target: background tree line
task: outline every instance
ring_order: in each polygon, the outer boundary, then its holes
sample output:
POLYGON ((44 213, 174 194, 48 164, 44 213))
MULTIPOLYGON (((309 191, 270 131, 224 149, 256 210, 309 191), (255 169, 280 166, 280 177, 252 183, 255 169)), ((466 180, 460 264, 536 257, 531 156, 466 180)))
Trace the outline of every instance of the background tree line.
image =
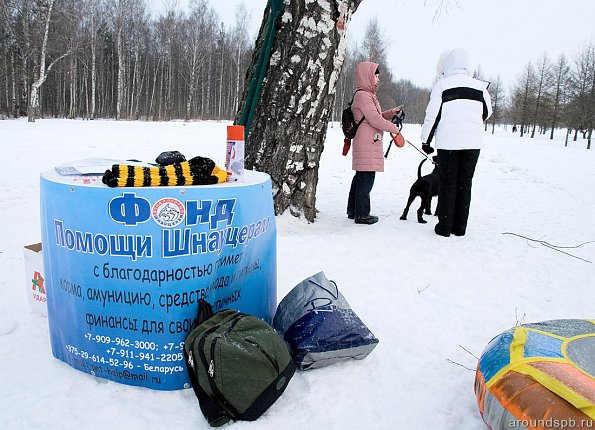
POLYGON ((590 149, 593 130, 595 126, 595 44, 591 42, 576 53, 571 61, 563 54, 553 61, 545 54, 536 61, 527 63, 512 88, 509 102, 500 121, 517 125, 521 136, 529 135, 532 139, 537 133, 548 134, 553 140, 556 128, 566 128, 566 145, 571 135, 575 142, 580 136, 587 141, 587 149, 590 149))
MULTIPOLYGON (((243 4, 237 8, 235 25, 229 29, 225 28, 207 0, 191 0, 187 11, 167 10, 154 19, 148 14, 146 0, 0 0, 0 113, 9 117, 29 116, 30 120, 36 117, 99 118, 165 120, 174 119, 232 119, 237 111, 254 44, 247 32, 250 17, 243 4)), ((499 77, 489 77, 494 113, 487 127, 502 124, 517 124, 521 136, 549 133, 552 139, 556 128, 567 128, 567 139, 585 138, 589 149, 595 122, 595 44, 591 43, 569 60, 563 55, 552 62, 545 54, 539 59, 526 65, 508 93, 499 77)), ((367 25, 363 41, 353 44, 347 51, 333 106, 332 119, 339 120, 341 112, 354 95, 354 68, 358 61, 369 60, 380 64, 382 75, 378 98, 383 108, 404 104, 408 123, 422 123, 430 90, 393 76, 387 61, 386 41, 376 21, 372 20, 367 25)), ((477 78, 485 79, 479 67, 474 73, 477 78)))
POLYGON ((246 69, 249 63, 252 44, 247 35, 249 16, 243 4, 236 9, 236 23, 232 29, 226 29, 206 0, 190 0, 187 13, 172 9, 153 19, 148 15, 146 0, 0 0, 0 112, 10 117, 25 115, 36 116, 166 120, 174 118, 192 119, 232 118, 237 109, 246 69))
MULTIPOLYGON (((536 61, 528 63, 507 92, 499 75, 486 78, 480 66, 472 72, 474 77, 490 82, 489 90, 492 100, 493 114, 486 124, 486 130, 490 127, 493 134, 496 125, 516 125, 521 137, 529 135, 532 139, 537 133, 546 134, 553 140, 556 129, 566 128, 566 145, 570 137, 576 142, 580 136, 586 141, 586 148, 590 149, 593 130, 595 126, 595 42, 580 49, 570 61, 563 53, 553 62, 545 53, 536 61)), ((355 65, 360 61, 369 60, 379 63, 381 71, 381 80, 378 97, 383 108, 388 108, 398 104, 404 104, 408 123, 422 123, 430 92, 428 88, 421 88, 406 80, 395 80, 387 64, 386 53, 386 43, 377 22, 373 20, 368 24, 362 44, 347 52, 344 70, 339 80, 333 115, 334 120, 340 119, 341 111, 351 99, 355 87, 354 78, 355 65)))
MULTIPOLYGON (((27 115, 35 117, 100 118, 165 120, 174 119, 231 119, 236 114, 254 44, 247 33, 250 18, 243 4, 237 8, 234 28, 226 29, 207 0, 191 0, 187 12, 168 10, 156 18, 151 18, 147 11, 147 0, 0 0, 0 102, 0 113, 13 118, 27 115)), ((381 64, 383 78, 379 94, 382 107, 406 104, 408 122, 421 122, 430 90, 421 88, 406 80, 395 80, 387 64, 385 43, 376 20, 368 24, 363 44, 348 51, 340 80, 332 118, 338 121, 342 110, 353 94, 355 63, 369 59, 381 64)))

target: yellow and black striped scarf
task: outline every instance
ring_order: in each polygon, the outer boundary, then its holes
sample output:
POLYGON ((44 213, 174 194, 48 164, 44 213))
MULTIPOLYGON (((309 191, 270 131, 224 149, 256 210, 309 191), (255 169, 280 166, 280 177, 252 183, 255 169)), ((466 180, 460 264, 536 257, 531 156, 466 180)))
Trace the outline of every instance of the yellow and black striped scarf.
POLYGON ((136 187, 159 186, 204 185, 226 182, 227 172, 221 169, 209 158, 197 156, 187 161, 176 163, 166 166, 146 167, 123 164, 113 164, 111 170, 106 171, 101 181, 110 187, 136 187))

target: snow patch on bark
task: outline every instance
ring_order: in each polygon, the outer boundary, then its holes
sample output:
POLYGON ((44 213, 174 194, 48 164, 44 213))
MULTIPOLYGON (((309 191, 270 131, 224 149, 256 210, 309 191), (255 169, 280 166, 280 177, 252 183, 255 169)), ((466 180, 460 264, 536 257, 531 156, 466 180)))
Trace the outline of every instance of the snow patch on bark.
POLYGON ((274 65, 275 66, 279 64, 281 58, 281 54, 280 51, 276 51, 271 55, 270 60, 270 65, 274 65))
POLYGON ((324 10, 330 14, 331 8, 331 6, 330 1, 326 0, 310 0, 305 2, 307 3, 305 4, 318 2, 318 5, 324 10))
MULTIPOLYGON (((332 44, 330 34, 335 31, 335 22, 331 16, 331 3, 327 0, 307 0, 306 4, 316 2, 321 11, 321 19, 317 22, 311 17, 304 17, 300 22, 298 32, 309 38, 320 34, 324 35, 316 60, 309 59, 307 67, 309 76, 318 75, 315 93, 318 97, 312 97, 312 89, 309 85, 307 92, 300 101, 299 114, 302 110, 301 105, 308 100, 313 100, 305 117, 309 119, 314 117, 319 106, 320 97, 325 91, 327 85, 332 84, 328 90, 329 94, 334 93, 336 84, 338 77, 336 60, 333 60, 333 72, 330 77, 325 76, 323 64, 328 58, 332 44)), ((344 39, 344 31, 339 38, 344 39)), ((338 65, 343 65, 341 61, 338 65)))
POLYGON ((285 183, 283 183, 282 187, 284 195, 289 195, 291 194, 291 190, 289 186, 285 183))
MULTIPOLYGON (((293 161, 289 160, 287 164, 287 170, 290 170, 298 172, 303 170, 304 166, 304 163, 302 162, 293 161)), ((296 180, 292 181, 295 182, 295 181, 296 180)))
POLYGON ((316 22, 313 17, 308 17, 304 16, 300 22, 297 33, 302 34, 307 38, 314 38, 317 34, 317 26, 316 22))
POLYGON ((302 112, 302 109, 305 103, 311 99, 312 95, 312 88, 309 84, 308 86, 304 92, 298 103, 298 108, 296 113, 299 114, 302 112))
POLYGON ((328 93, 330 94, 334 94, 336 90, 336 83, 338 80, 339 76, 339 72, 335 69, 331 74, 329 78, 329 84, 328 93))
MULTIPOLYGON (((342 68, 344 62, 346 49, 346 31, 339 31, 339 41, 333 62, 333 70, 329 78, 328 91, 329 94, 334 94, 336 91, 336 84, 339 78, 339 73, 342 68)), ((346 22, 350 19, 350 14, 346 18, 346 22)))

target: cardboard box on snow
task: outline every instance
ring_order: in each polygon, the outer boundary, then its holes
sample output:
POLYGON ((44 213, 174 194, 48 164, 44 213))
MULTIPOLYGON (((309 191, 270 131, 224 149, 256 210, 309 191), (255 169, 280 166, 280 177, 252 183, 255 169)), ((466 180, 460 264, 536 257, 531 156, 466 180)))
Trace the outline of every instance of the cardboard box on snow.
POLYGON ((32 311, 39 314, 47 317, 47 308, 46 287, 43 263, 42 248, 42 243, 40 243, 24 246, 24 261, 26 276, 26 291, 32 311))

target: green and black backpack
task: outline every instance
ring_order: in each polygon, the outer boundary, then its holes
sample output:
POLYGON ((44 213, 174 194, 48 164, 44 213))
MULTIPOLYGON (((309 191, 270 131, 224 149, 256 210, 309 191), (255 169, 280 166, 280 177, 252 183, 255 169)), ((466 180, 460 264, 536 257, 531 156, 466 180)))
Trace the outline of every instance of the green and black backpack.
POLYGON ((200 299, 199 308, 198 326, 187 335, 184 349, 188 373, 202 412, 211 426, 217 427, 227 423, 230 419, 253 421, 262 415, 282 394, 296 370, 284 339, 268 324, 259 318, 233 310, 223 310, 213 314, 210 303, 200 299))

